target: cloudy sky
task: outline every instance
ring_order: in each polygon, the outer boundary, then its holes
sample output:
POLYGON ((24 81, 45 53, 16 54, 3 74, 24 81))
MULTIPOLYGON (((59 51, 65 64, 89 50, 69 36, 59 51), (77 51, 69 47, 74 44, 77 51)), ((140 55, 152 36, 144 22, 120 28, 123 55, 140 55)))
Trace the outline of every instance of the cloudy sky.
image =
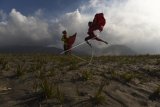
MULTIPOLYGON (((36 45, 49 46, 53 46, 57 47, 62 48, 62 43, 60 40, 62 34, 60 33, 64 30, 68 30, 68 35, 71 35, 76 32, 78 33, 75 45, 84 41, 84 39, 87 35, 88 26, 87 25, 88 21, 92 21, 95 14, 98 13, 103 12, 107 21, 104 31, 100 33, 96 32, 99 36, 101 38, 108 41, 112 45, 117 44, 121 45, 125 45, 140 53, 145 53, 160 54, 160 12, 159 14, 160 6, 160 0, 0 0, 0 47, 7 46, 25 46, 27 45, 32 46, 36 45)), ((91 43, 100 48, 106 46, 105 44, 95 41, 91 43)))

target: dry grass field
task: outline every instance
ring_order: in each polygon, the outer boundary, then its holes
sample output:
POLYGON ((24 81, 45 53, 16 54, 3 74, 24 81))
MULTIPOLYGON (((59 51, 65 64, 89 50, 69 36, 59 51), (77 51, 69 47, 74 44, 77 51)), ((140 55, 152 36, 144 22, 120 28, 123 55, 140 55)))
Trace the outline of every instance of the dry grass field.
MULTIPOLYGON (((48 54, 1 54, 0 57, 0 107, 160 107, 160 56, 156 55, 127 56, 102 56, 93 58, 92 64, 88 64, 88 62, 82 61, 72 56, 59 56, 48 54)), ((88 61, 90 60, 90 57, 82 56, 82 58, 88 61)))

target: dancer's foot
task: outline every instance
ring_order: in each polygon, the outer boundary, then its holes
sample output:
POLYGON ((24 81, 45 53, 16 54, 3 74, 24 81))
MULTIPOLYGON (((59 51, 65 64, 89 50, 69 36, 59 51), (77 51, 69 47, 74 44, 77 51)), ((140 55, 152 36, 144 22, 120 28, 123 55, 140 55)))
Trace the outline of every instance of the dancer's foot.
POLYGON ((92 47, 90 43, 87 41, 85 42, 91 47, 92 47))
POLYGON ((108 45, 108 42, 105 41, 104 43, 108 45))

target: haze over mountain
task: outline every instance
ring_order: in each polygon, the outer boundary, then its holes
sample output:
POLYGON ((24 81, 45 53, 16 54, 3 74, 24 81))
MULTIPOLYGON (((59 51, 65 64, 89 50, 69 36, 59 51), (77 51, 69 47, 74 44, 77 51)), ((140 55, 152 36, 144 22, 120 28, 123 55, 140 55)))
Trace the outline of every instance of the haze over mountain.
MULTIPOLYGON (((136 55, 137 53, 135 51, 124 45, 113 45, 103 48, 97 48, 95 47, 91 48, 88 46, 84 45, 84 46, 79 47, 72 50, 73 55, 74 54, 81 55, 91 55, 93 50, 94 55, 99 55, 97 56, 102 55, 136 55)), ((0 49, 0 53, 46 53, 57 54, 57 55, 61 53, 64 50, 62 49, 51 46, 50 47, 40 46, 8 46, 6 47, 1 47, 0 49)))
POLYGON ((0 53, 47 53, 60 54, 60 52, 64 51, 63 50, 55 47, 51 47, 37 46, 9 46, 5 47, 1 47, 0 49, 0 53))
POLYGON ((112 45, 102 50, 102 55, 136 55, 137 53, 135 51, 128 47, 124 45, 112 45))

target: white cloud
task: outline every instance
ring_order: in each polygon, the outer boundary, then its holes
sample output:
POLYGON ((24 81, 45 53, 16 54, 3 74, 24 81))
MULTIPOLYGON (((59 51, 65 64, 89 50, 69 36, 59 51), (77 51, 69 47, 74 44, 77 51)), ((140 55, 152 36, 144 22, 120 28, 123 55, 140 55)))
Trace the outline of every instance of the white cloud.
MULTIPOLYGON (((33 16, 25 16, 21 14, 21 13, 14 9, 12 9, 12 10, 9 14, 8 19, 5 24, 0 24, 0 42, 1 46, 10 45, 40 45, 49 44, 46 42, 48 42, 51 35, 49 34, 48 29, 48 23, 44 22, 44 21, 37 18, 33 16)), ((4 23, 3 21, 0 23, 4 23)))
POLYGON ((36 14, 31 16, 26 16, 24 15, 20 12, 13 8, 5 20, 0 22, 0 44, 1 46, 12 45, 53 45, 61 48, 62 46, 61 38, 63 29, 64 30, 67 30, 69 36, 70 36, 76 32, 78 33, 76 43, 83 42, 86 35, 87 30, 87 26, 88 16, 82 15, 81 14, 78 9, 72 12, 68 13, 56 18, 57 19, 48 20, 45 15, 41 20, 38 16, 40 12, 40 17, 42 17, 41 15, 43 14, 42 11, 38 10, 34 13, 36 14))

